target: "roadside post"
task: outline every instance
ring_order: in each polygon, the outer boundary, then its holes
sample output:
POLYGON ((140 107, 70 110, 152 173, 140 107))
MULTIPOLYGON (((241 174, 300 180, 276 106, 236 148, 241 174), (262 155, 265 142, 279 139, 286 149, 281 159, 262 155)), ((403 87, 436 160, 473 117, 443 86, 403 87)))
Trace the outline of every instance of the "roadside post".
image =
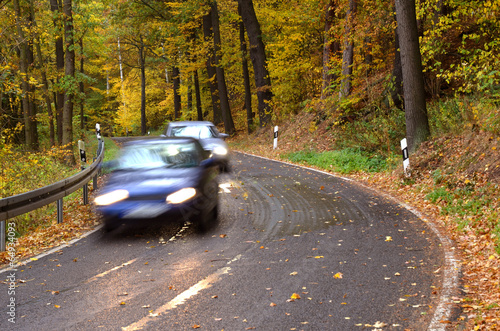
POLYGON ((409 176, 408 168, 409 166, 409 156, 408 151, 407 142, 406 138, 405 138, 401 140, 401 147, 403 159, 403 163, 404 171, 405 176, 409 176))
POLYGON ((97 138, 99 141, 101 138, 100 124, 98 123, 96 123, 96 127, 95 125, 97 138))
MULTIPOLYGON (((81 164, 81 169, 82 171, 85 170, 86 156, 85 145, 84 141, 80 140, 78 140, 78 144, 80 152, 81 164)), ((88 187, 86 183, 83 187, 83 203, 84 205, 88 204, 88 187)))
POLYGON ((274 138, 273 149, 276 149, 277 148, 278 140, 278 126, 275 126, 274 129, 274 138))

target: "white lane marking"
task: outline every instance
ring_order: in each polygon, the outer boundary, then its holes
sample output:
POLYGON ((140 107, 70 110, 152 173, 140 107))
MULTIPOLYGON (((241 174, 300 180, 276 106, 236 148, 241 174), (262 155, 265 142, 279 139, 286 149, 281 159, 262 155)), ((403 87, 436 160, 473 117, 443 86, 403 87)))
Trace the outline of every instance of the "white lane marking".
MULTIPOLYGON (((134 330, 140 330, 144 328, 149 321, 153 318, 160 315, 181 305, 196 295, 201 291, 210 287, 214 284, 220 280, 221 276, 228 273, 232 269, 229 267, 225 267, 218 270, 210 275, 206 278, 200 281, 185 291, 181 293, 174 298, 170 301, 157 309, 153 312, 134 323, 120 329, 125 331, 134 330)), ((238 255, 226 264, 230 264, 240 259, 242 255, 238 255)))
POLYGON ((20 268, 33 261, 35 261, 41 258, 49 255, 55 252, 62 250, 62 249, 72 245, 73 244, 99 230, 104 226, 101 224, 94 229, 84 234, 78 238, 76 238, 66 243, 59 246, 53 248, 45 252, 40 254, 33 257, 28 258, 22 261, 17 262, 17 264, 13 267, 8 267, 1 270, 0 269, 0 274, 4 272, 11 271, 11 270, 20 268))
POLYGON ((138 259, 136 258, 115 267, 104 272, 94 276, 86 281, 85 283, 89 283, 98 279, 99 278, 101 278, 114 271, 120 269, 133 263, 138 259))
POLYGON ((221 183, 223 184, 219 184, 219 188, 221 188, 222 189, 224 193, 231 193, 231 190, 228 188, 232 186, 232 184, 230 183, 221 183))
POLYGON ((365 185, 348 178, 342 177, 323 171, 279 160, 275 160, 260 156, 236 151, 238 153, 272 161, 302 168, 345 180, 353 182, 357 185, 375 192, 397 203, 411 212, 428 225, 440 241, 444 251, 444 262, 443 283, 437 306, 432 319, 428 327, 428 331, 440 331, 446 329, 440 321, 445 320, 450 320, 453 306, 452 298, 453 294, 458 292, 459 285, 459 276, 461 269, 459 261, 454 252, 453 242, 446 236, 432 220, 428 220, 418 211, 412 207, 399 201, 394 197, 379 190, 365 185))

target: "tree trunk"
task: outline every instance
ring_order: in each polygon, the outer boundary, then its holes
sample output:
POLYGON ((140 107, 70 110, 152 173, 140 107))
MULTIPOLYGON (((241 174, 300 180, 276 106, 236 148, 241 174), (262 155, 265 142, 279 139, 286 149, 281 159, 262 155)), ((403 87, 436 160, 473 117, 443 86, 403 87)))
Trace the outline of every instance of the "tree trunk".
POLYGON ((391 97, 394 103, 394 106, 400 109, 403 109, 403 80, 401 64, 401 59, 399 39, 398 31, 397 27, 394 32, 395 38, 395 51, 392 74, 393 78, 393 85, 391 88, 391 97))
POLYGON ((143 40, 141 35, 140 39, 139 48, 140 73, 141 71, 141 134, 142 136, 146 135, 147 131, 147 127, 146 125, 147 121, 146 116, 146 86, 145 63, 145 48, 143 40))
POLYGON ((334 37, 332 32, 330 31, 334 23, 334 20, 336 16, 335 11, 335 0, 330 0, 327 6, 325 16, 325 30, 323 50, 323 86, 321 94, 321 99, 324 99, 332 95, 332 83, 337 80, 337 76, 331 72, 332 68, 332 59, 337 56, 337 55, 340 50, 340 43, 334 37))
POLYGON ((430 132, 427 114, 421 58, 415 8, 415 0, 396 0, 396 10, 401 56, 403 79, 404 102, 406 122, 406 130, 409 152, 413 153, 421 143, 428 139, 430 132))
POLYGON ((270 76, 267 67, 267 62, 260 24, 257 19, 252 0, 237 0, 241 7, 241 15, 243 23, 245 26, 250 45, 250 54, 253 66, 258 99, 258 110, 260 122, 260 127, 266 127, 270 122, 272 113, 271 104, 273 96, 271 89, 271 85, 270 76))
MULTIPOLYGON (((86 121, 85 122, 84 106, 85 98, 81 98, 80 103, 80 129, 83 131, 85 129, 86 121)), ((84 74, 84 66, 83 45, 83 35, 80 40, 80 49, 82 53, 81 55, 80 62, 80 70, 81 74, 84 74)), ((84 84, 82 80, 79 84, 79 89, 82 96, 83 96, 85 91, 84 88, 84 84)))
MULTIPOLYGON (((55 146, 55 137, 54 122, 54 118, 52 110, 52 102, 49 93, 49 86, 46 72, 47 68, 44 62, 40 44, 40 38, 37 32, 36 37, 35 46, 37 57, 37 68, 41 71, 42 81, 42 86, 44 99, 46 104, 49 123, 49 134, 50 146, 55 146)), ((32 17, 35 17, 34 12, 34 6, 31 7, 32 13, 32 17)), ((36 21, 32 21, 36 29, 37 25, 36 21)))
POLYGON ((181 106, 180 85, 180 72, 178 67, 174 66, 172 70, 172 74, 174 93, 174 119, 176 119, 180 117, 181 110, 181 106))
POLYGON ((356 11, 356 0, 349 0, 349 8, 346 14, 346 23, 345 28, 344 47, 342 65, 342 76, 340 94, 340 98, 345 98, 349 96, 351 92, 352 86, 352 70, 354 55, 354 43, 352 39, 351 32, 354 26, 354 18, 356 11))
POLYGON ((208 57, 206 63, 207 72, 209 80, 209 85, 211 94, 213 113, 213 123, 217 125, 223 122, 222 115, 221 107, 218 90, 217 83, 217 78, 215 66, 215 53, 213 47, 213 34, 211 16, 211 12, 209 12, 203 16, 203 26, 204 38, 205 42, 208 46, 208 57))
POLYGON ((214 0, 210 2, 211 8, 211 19, 212 23, 215 60, 216 73, 217 77, 217 83, 221 108, 222 116, 224 124, 225 129, 225 133, 232 135, 235 130, 233 119, 231 114, 226 83, 224 69, 220 63, 219 54, 221 54, 221 39, 219 25, 219 17, 217 5, 217 2, 214 0))
POLYGON ((201 101, 201 95, 199 81, 198 72, 196 69, 194 72, 194 79, 195 93, 196 103, 197 115, 197 119, 198 121, 202 121, 203 119, 203 115, 201 101))
MULTIPOLYGON (((248 54, 246 41, 245 36, 245 29, 242 21, 240 21, 238 25, 239 25, 239 31, 240 45, 242 61, 242 73, 244 82, 245 94, 245 106, 247 118, 247 127, 248 133, 251 133, 253 128, 253 121, 255 114, 252 109, 252 98, 250 82, 250 76, 248 66, 247 54, 248 54)), ((241 7, 238 2, 238 12, 241 17, 241 7)))
POLYGON ((30 100, 30 95, 29 72, 29 47, 28 42, 24 33, 25 28, 23 22, 20 5, 18 0, 13 0, 13 4, 15 15, 15 19, 17 31, 17 42, 19 46, 20 62, 20 68, 22 79, 21 87, 23 93, 21 102, 24 121, 25 143, 28 150, 34 150, 37 148, 36 137, 36 118, 33 109, 34 106, 30 100))
MULTIPOLYGON (((65 66, 64 54, 63 33, 63 29, 61 28, 63 20, 61 15, 62 7, 60 0, 50 0, 50 6, 54 16, 53 22, 56 29, 55 47, 57 75, 57 83, 61 82, 60 81, 60 77, 63 75, 65 66)), ((64 98, 64 93, 61 88, 59 88, 54 99, 55 103, 56 122, 58 142, 60 146, 62 143, 63 128, 62 127, 63 112, 64 98)))
MULTIPOLYGON (((65 32, 65 43, 66 47, 65 52, 65 75, 67 82, 74 84, 75 72, 75 61, 74 38, 74 30, 72 12, 72 0, 64 0, 63 5, 63 10, 65 18, 64 30, 65 32)), ((64 95, 63 116, 62 127, 63 125, 62 136, 62 143, 64 147, 68 151, 65 156, 65 160, 67 164, 73 165, 75 162, 73 151, 73 109, 74 105, 72 92, 67 89, 64 95)))

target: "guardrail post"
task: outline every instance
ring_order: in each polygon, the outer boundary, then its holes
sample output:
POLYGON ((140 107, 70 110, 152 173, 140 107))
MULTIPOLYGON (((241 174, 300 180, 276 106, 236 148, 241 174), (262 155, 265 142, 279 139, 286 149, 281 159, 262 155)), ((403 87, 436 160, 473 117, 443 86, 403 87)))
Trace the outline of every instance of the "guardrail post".
POLYGON ((63 199, 59 199, 58 201, 57 199, 57 223, 59 224, 63 222, 63 199))
POLYGON ((5 220, 0 222, 0 251, 3 252, 6 250, 6 222, 5 220))
POLYGON ((88 187, 87 182, 83 187, 83 204, 86 205, 88 204, 88 187))

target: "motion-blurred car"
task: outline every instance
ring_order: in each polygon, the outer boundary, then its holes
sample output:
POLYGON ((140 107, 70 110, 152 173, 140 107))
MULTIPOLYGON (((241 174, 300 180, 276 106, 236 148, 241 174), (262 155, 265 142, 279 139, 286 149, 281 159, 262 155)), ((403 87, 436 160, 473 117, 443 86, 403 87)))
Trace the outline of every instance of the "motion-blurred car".
POLYGON ((208 121, 182 121, 178 122, 170 122, 165 129, 161 137, 191 137, 199 140, 205 150, 209 151, 223 160, 221 170, 225 171, 229 171, 229 151, 227 143, 223 140, 229 135, 219 132, 214 124, 208 121))
POLYGON ((160 222, 169 222, 189 220, 195 225, 198 231, 203 231, 214 225, 217 220, 218 206, 218 186, 217 177, 219 173, 220 162, 217 156, 210 157, 197 140, 192 138, 156 138, 129 142, 123 147, 120 156, 108 166, 112 170, 107 184, 99 193, 94 202, 103 218, 106 231, 110 231, 126 222, 132 222, 147 225, 160 222))

